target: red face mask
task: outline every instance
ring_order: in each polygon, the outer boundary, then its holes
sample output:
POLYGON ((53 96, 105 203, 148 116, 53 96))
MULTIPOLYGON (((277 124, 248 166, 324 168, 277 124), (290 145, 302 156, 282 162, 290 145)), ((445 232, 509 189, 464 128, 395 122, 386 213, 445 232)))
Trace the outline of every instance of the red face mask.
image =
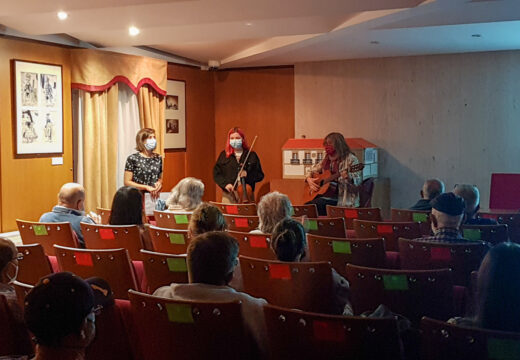
POLYGON ((333 146, 331 145, 325 145, 325 151, 327 155, 331 156, 335 154, 336 152, 333 146))

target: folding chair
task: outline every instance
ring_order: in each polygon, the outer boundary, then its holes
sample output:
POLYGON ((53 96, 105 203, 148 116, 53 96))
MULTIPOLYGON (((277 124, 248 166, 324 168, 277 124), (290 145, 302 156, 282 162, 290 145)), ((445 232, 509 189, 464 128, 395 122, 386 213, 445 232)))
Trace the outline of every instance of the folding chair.
POLYGON ((270 260, 277 260, 275 253, 272 250, 270 246, 271 242, 271 235, 267 234, 255 234, 232 231, 228 231, 229 235, 233 236, 239 243, 239 254, 245 256, 259 259, 270 260))
POLYGON ((149 226, 149 229, 148 229, 153 246, 155 252, 171 254, 186 254, 189 241, 188 234, 186 230, 169 229, 161 228, 153 226, 149 226))
POLYGON ((507 212, 479 212, 477 215, 478 218, 485 218, 492 219, 498 222, 498 224, 506 224, 508 227, 509 237, 512 242, 520 243, 520 213, 518 212, 513 213, 507 212))
POLYGON ((482 260, 489 248, 487 244, 482 242, 447 243, 422 241, 421 239, 401 239, 399 241, 399 250, 401 266, 402 269, 410 269, 427 270, 445 268, 450 268, 452 271, 454 285, 469 286, 471 272, 478 269, 482 260))
POLYGON ((343 207, 327 205, 326 207, 327 213, 327 217, 341 217, 345 218, 346 228, 349 229, 354 229, 353 221, 354 219, 376 221, 382 221, 380 208, 361 208, 343 207))
POLYGON ((354 222, 354 227, 357 238, 374 238, 381 237, 385 240, 386 250, 389 251, 398 251, 398 238, 403 237, 401 238, 413 239, 421 237, 421 231, 418 223, 412 222, 383 222, 359 220, 355 219, 354 222))
POLYGON ((103 225, 82 223, 80 224, 84 239, 86 249, 114 249, 123 248, 127 249, 131 259, 136 260, 141 260, 141 255, 140 250, 144 247, 141 240, 140 231, 138 225, 103 225))
POLYGON ((287 309, 267 304, 264 308, 271 358, 276 359, 346 359, 369 360, 377 359, 384 360, 392 360, 401 358, 397 323, 395 319, 389 318, 348 317, 319 314, 287 309))
POLYGON ((296 308, 301 310, 325 313, 330 313, 332 309, 333 292, 332 283, 332 269, 330 263, 324 262, 284 262, 263 260, 240 256, 239 258, 244 288, 245 292, 253 296, 266 299, 269 303, 289 308, 296 308))
POLYGON ((0 356, 12 356, 13 354, 20 355, 31 355, 34 353, 29 334, 23 323, 15 319, 6 299, 3 295, 0 295, 0 356))
POLYGON ((258 228, 259 224, 259 216, 250 216, 228 215, 223 215, 230 231, 247 232, 251 231, 258 228))
POLYGON ((342 216, 337 218, 307 218, 304 224, 309 233, 314 235, 332 237, 342 238, 346 238, 347 234, 345 224, 345 220, 342 216))
POLYGON ((101 217, 101 224, 106 225, 110 224, 109 223, 109 219, 111 214, 111 209, 107 209, 98 207, 96 209, 97 214, 101 217))
POLYGON ((504 224, 497 225, 462 225, 462 233, 464 238, 469 240, 478 241, 484 241, 489 243, 494 246, 500 243, 509 241, 508 225, 504 224))
POLYGON ((430 235, 432 231, 431 226, 431 221, 430 217, 431 211, 424 211, 403 209, 399 209, 391 208, 391 222, 415 222, 419 224, 420 230, 422 235, 430 235))
POLYGON ((347 264, 346 271, 351 290, 351 301, 355 314, 360 314, 366 311, 373 311, 381 304, 386 305, 393 312, 405 316, 417 325, 422 316, 428 316, 443 320, 446 320, 454 315, 454 300, 452 275, 450 269, 432 270, 394 270, 363 267, 347 264))
POLYGON ((105 280, 110 284, 115 298, 124 299, 128 299, 128 289, 139 289, 135 272, 126 249, 97 250, 68 248, 55 245, 59 266, 61 271, 69 271, 85 279, 91 277, 99 277, 105 280))
POLYGON ((331 262, 334 269, 343 276, 346 276, 345 265, 349 263, 362 266, 377 267, 385 267, 386 259, 385 245, 383 238, 367 239, 345 239, 328 237, 324 237, 308 234, 307 239, 309 250, 310 260, 314 262, 325 261, 331 262))
POLYGON ((255 203, 247 204, 229 204, 214 202, 210 201, 211 204, 218 207, 222 212, 223 214, 234 215, 257 216, 257 207, 255 203))
POLYGON ((436 360, 440 359, 447 360, 469 359, 473 360, 510 359, 520 359, 520 333, 514 333, 504 332, 475 328, 462 327, 426 317, 421 320, 422 340, 422 359, 427 360, 436 360))
POLYGON ((315 204, 309 204, 305 205, 292 205, 293 209, 293 217, 300 217, 305 215, 309 218, 318 218, 317 208, 315 204))
POLYGON ((156 222, 156 226, 163 228, 172 229, 187 230, 190 218, 191 218, 191 212, 182 212, 160 211, 154 210, 154 217, 156 222))
POLYGON ((166 286, 172 283, 188 283, 188 272, 186 260, 186 255, 174 255, 141 250, 143 258, 144 270, 147 280, 149 290, 148 291, 151 295, 158 288, 162 286, 166 286))
POLYGON ((246 359, 250 357, 247 336, 244 329, 240 302, 203 302, 181 301, 152 296, 134 291, 129 291, 129 296, 135 321, 138 325, 137 329, 144 360, 166 360, 174 358, 179 360, 188 359, 209 359, 213 358, 228 359, 246 359))
POLYGON ((29 245, 18 245, 17 248, 19 253, 18 262, 18 271, 17 280, 23 283, 31 284, 33 285, 37 283, 40 278, 53 272, 48 257, 45 255, 44 250, 41 244, 31 244, 29 245))
POLYGON ((25 221, 16 219, 17 224, 23 244, 33 244, 38 243, 42 245, 46 255, 55 255, 53 246, 54 244, 69 247, 78 247, 77 237, 71 227, 70 223, 66 222, 60 223, 45 223, 25 221))

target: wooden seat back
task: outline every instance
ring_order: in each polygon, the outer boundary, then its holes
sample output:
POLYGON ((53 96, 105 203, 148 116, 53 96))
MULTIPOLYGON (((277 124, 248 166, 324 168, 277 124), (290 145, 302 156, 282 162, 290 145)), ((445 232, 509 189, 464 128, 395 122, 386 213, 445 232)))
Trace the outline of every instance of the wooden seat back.
POLYGON ((241 313, 241 304, 237 302, 203 302, 181 301, 157 297, 129 290, 129 296, 135 321, 138 325, 137 330, 144 360, 163 360, 174 358, 179 360, 190 359, 210 359, 214 358, 227 359, 247 359, 250 355, 247 351, 247 341, 241 313))
POLYGON ((77 249, 64 247, 55 245, 56 254, 59 266, 61 271, 69 271, 85 279, 91 277, 99 277, 107 281, 112 289, 115 298, 122 299, 128 299, 128 289, 139 290, 137 279, 127 249, 94 250, 90 249, 77 249))
POLYGON ((432 231, 431 226, 431 219, 430 217, 431 211, 410 210, 406 209, 401 209, 391 208, 391 221, 396 222, 415 222, 419 224, 422 235, 430 235, 432 231))
POLYGON ((123 248, 127 249, 131 259, 134 260, 141 260, 141 255, 140 251, 143 247, 141 239, 139 227, 136 225, 105 225, 81 223, 80 224, 85 243, 85 247, 88 249, 114 249, 123 248))
POLYGON ((509 241, 509 237, 508 226, 505 224, 501 224, 497 225, 462 225, 462 233, 464 238, 469 240, 480 241, 485 241, 489 243, 494 246, 500 243, 509 241))
POLYGON ((96 209, 97 214, 101 217, 101 224, 107 225, 109 224, 109 220, 111 213, 111 209, 107 209, 98 207, 96 209))
POLYGON ((506 224, 508 227, 509 237, 512 242, 520 243, 520 212, 514 212, 516 213, 508 212, 479 212, 477 215, 478 218, 484 218, 496 220, 498 224, 506 224))
POLYGON ((347 239, 316 236, 318 235, 308 234, 307 238, 310 260, 314 262, 325 261, 331 262, 334 269, 342 276, 346 276, 345 264, 349 263, 362 266, 377 267, 384 267, 386 260, 385 244, 383 238, 365 239, 347 239))
POLYGON ((319 314, 287 309, 267 304, 264 308, 271 358, 276 359, 353 359, 362 360, 385 359, 392 360, 401 358, 397 323, 395 319, 389 318, 348 317, 319 314))
POLYGON ((259 216, 251 216, 229 215, 223 215, 230 231, 244 232, 248 232, 257 229, 259 225, 259 216))
POLYGON ((488 250, 488 246, 482 242, 471 242, 451 243, 433 242, 423 241, 420 239, 400 239, 399 240, 399 250, 401 269, 409 269, 426 270, 448 268, 452 270, 454 285, 469 286, 471 272, 478 269, 483 258, 488 250))
POLYGON ((306 311, 326 313, 331 313, 333 294, 331 265, 326 262, 298 262, 294 263, 264 260, 240 256, 240 262, 244 291, 253 296, 266 299, 269 303, 289 308, 295 308, 306 311))
POLYGON ((149 229, 148 229, 153 246, 155 252, 171 254, 186 254, 189 241, 188 234, 187 230, 182 230, 161 228, 153 226, 149 226, 149 229))
POLYGON ((69 222, 55 223, 44 223, 27 221, 16 219, 17 224, 23 244, 33 244, 37 243, 41 244, 46 255, 55 255, 53 245, 57 245, 69 247, 78 247, 76 237, 69 222))
POLYGON ((223 214, 234 215, 257 216, 257 205, 253 203, 245 204, 236 204, 222 203, 214 202, 210 201, 210 203, 217 207, 221 210, 223 214))
POLYGON ((31 244, 29 245, 18 245, 17 248, 19 253, 18 262, 18 272, 17 279, 19 282, 33 285, 37 283, 40 278, 53 272, 48 258, 45 254, 42 244, 31 244))
POLYGON ((353 221, 354 219, 376 221, 382 221, 380 208, 360 208, 344 207, 328 205, 326 206, 327 216, 330 217, 341 217, 345 218, 346 226, 348 230, 354 229, 353 221))
POLYGON ((305 205, 292 205, 293 209, 293 217, 297 217, 306 216, 309 218, 318 218, 318 214, 316 205, 314 204, 307 204, 305 205))
POLYGON ((156 222, 156 226, 163 228, 172 229, 187 230, 191 216, 192 212, 182 212, 160 211, 154 210, 154 217, 156 222))
POLYGON ((0 295, 0 356, 9 359, 13 359, 13 354, 20 355, 30 355, 34 353, 30 336, 22 321, 16 319, 4 295, 0 295))
POLYGON ((186 255, 176 255, 153 252, 145 250, 141 250, 143 260, 143 264, 148 286, 148 292, 151 294, 160 287, 169 285, 173 283, 188 283, 188 271, 186 259, 186 255))
POLYGON ((346 238, 347 236, 345 224, 345 219, 342 217, 335 218, 309 218, 305 220, 304 225, 309 234, 315 234, 313 235, 332 237, 342 238, 346 238))
POLYGON ((275 253, 272 250, 270 246, 271 244, 271 235, 267 234, 256 234, 239 232, 233 231, 229 231, 229 234, 237 240, 239 244, 239 254, 244 256, 267 260, 277 260, 275 253))
POLYGON ((401 238, 413 239, 421 237, 421 231, 418 223, 412 222, 383 222, 359 220, 355 219, 354 222, 354 227, 357 238, 374 238, 381 237, 385 240, 386 250, 389 251, 398 251, 398 239, 401 238))
POLYGON ((14 288, 17 298, 18 303, 21 309, 24 309, 25 305, 25 297, 34 286, 35 285, 19 282, 20 281, 16 281, 12 284, 14 288))

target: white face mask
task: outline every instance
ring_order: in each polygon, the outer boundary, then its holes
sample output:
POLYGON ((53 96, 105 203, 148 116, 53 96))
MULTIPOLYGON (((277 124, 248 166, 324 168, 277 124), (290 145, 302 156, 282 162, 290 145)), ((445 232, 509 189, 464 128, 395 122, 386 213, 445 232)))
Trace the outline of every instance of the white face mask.
POLYGON ((6 275, 9 280, 9 282, 7 283, 11 284, 16 281, 19 269, 19 266, 15 264, 12 261, 7 264, 15 267, 15 273, 13 277, 12 278, 9 274, 9 272, 6 272, 6 275))
POLYGON ((151 138, 146 140, 144 145, 147 150, 152 151, 156 148, 157 142, 157 140, 153 138, 151 138))
POLYGON ((231 147, 232 147, 237 150, 242 149, 242 139, 231 139, 230 142, 231 147))

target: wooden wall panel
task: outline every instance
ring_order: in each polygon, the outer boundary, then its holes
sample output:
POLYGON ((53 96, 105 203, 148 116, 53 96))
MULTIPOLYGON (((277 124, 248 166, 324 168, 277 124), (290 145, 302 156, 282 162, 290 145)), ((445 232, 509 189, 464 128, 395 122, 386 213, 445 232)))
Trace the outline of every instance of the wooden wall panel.
POLYGON ((73 180, 72 162, 72 130, 71 107, 70 72, 70 59, 68 50, 62 47, 43 45, 38 43, 0 38, 0 126, 1 142, 0 146, 1 206, 1 228, 2 232, 16 230, 15 218, 37 221, 42 213, 50 210, 57 201, 57 194, 62 184, 73 180), (11 93, 11 59, 17 59, 31 61, 59 64, 63 66, 63 105, 64 127, 64 165, 52 166, 50 157, 15 159, 13 149, 13 133, 11 93))
POLYGON ((484 208, 488 206, 491 172, 508 172, 519 173, 520 131, 520 51, 350 60, 296 64, 295 69, 295 125, 298 136, 304 133, 308 137, 322 137, 331 131, 341 131, 348 137, 362 137, 382 147, 379 174, 390 177, 392 207, 409 207, 418 199, 421 186, 425 178, 438 177, 444 180, 449 191, 457 182, 475 184, 481 189, 481 203, 484 208))
MULTIPOLYGON (((230 128, 236 126, 241 127, 245 132, 249 142, 253 140, 254 136, 259 135, 254 149, 259 155, 265 176, 264 181, 257 185, 256 193, 265 189, 270 179, 278 179, 282 177, 282 160, 281 147, 288 138, 294 137, 294 67, 284 67, 282 68, 273 68, 219 71, 215 73, 215 158, 224 149, 227 133, 230 128)), ((217 198, 220 199, 220 190, 217 186, 217 198)))

